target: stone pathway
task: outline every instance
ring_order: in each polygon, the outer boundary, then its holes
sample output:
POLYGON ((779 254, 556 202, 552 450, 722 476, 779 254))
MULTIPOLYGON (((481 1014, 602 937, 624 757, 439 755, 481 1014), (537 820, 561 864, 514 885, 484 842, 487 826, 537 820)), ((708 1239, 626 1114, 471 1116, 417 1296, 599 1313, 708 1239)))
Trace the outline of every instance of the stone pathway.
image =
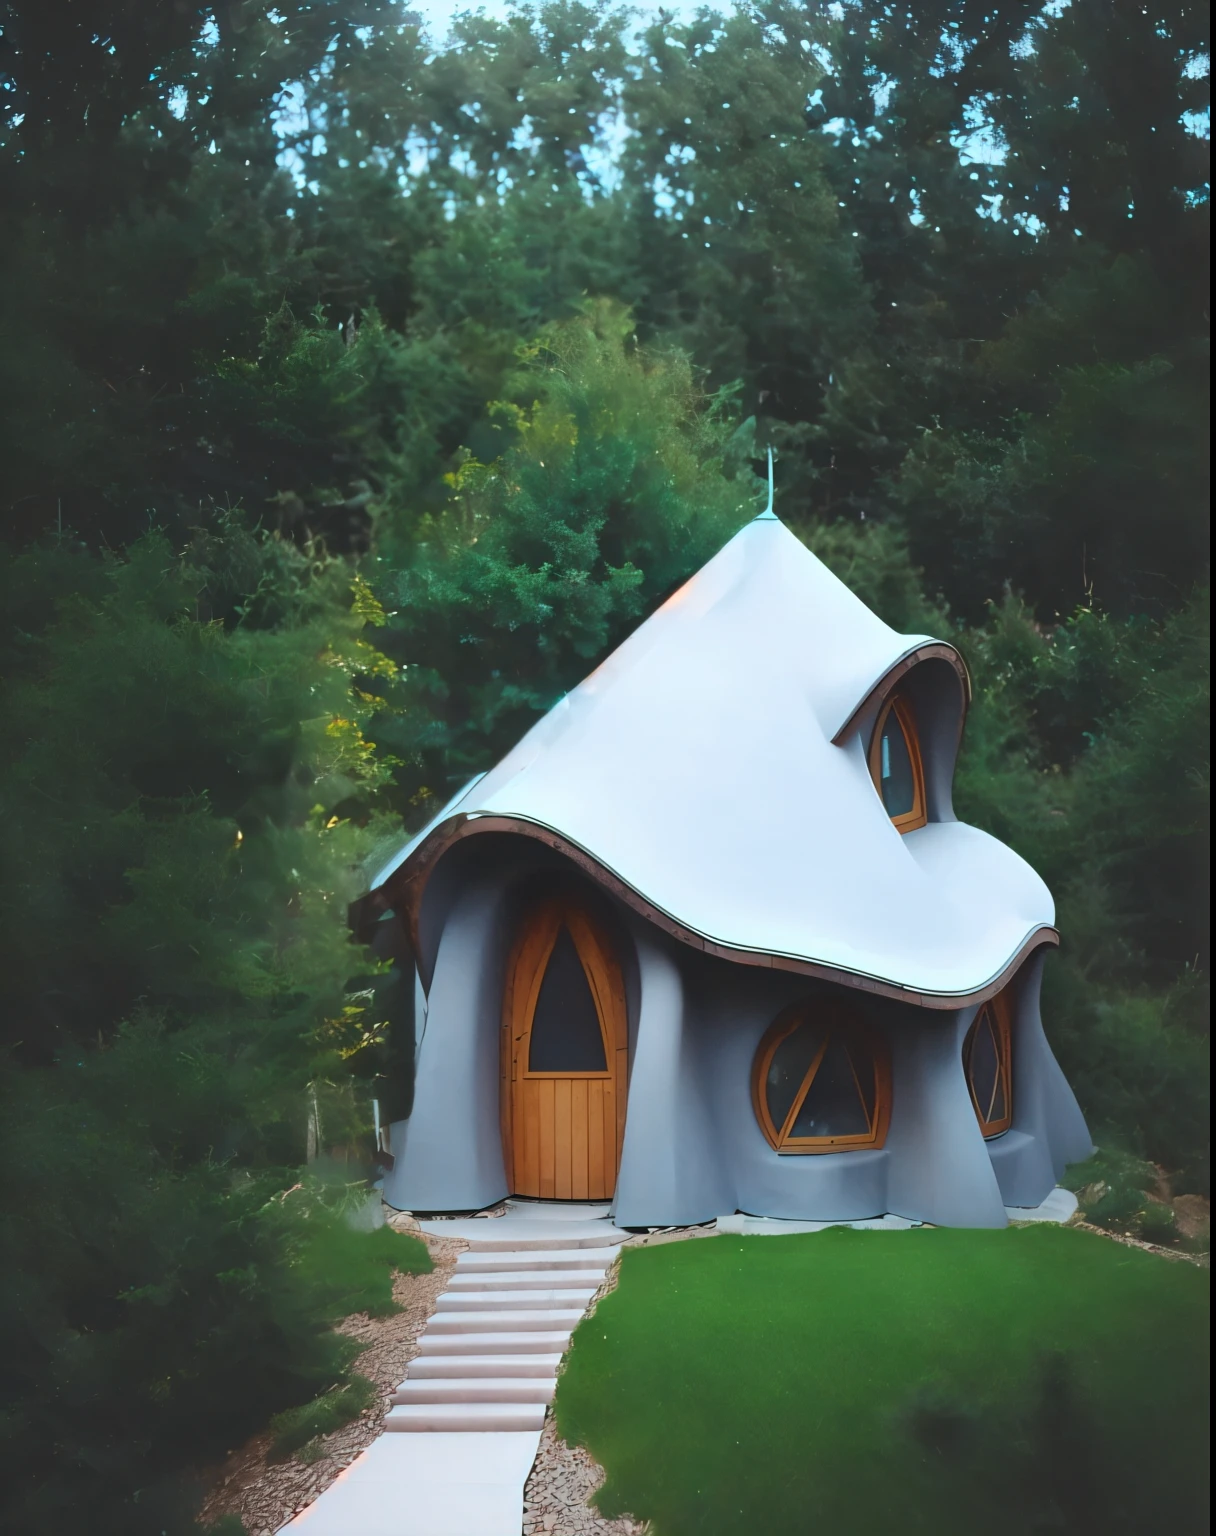
POLYGON ((554 1394, 557 1369, 572 1332, 601 1283, 626 1234, 611 1226, 605 1206, 553 1206, 510 1200, 501 1218, 419 1222, 425 1232, 468 1242, 424 1332, 384 1423, 385 1432, 309 1507, 283 1529, 304 1536, 510 1536, 519 1536, 523 1520, 523 1490, 538 1451, 547 1406, 554 1394))

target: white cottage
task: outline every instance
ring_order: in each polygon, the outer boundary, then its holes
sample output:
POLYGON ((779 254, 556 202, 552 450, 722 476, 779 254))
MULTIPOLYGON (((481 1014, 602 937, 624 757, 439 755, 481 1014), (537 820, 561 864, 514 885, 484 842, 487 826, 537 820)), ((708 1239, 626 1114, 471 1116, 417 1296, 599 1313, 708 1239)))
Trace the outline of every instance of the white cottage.
POLYGON ((392 1206, 425 1211, 478 1210, 508 1195, 611 1202, 618 1226, 693 1224, 732 1212, 818 1221, 893 1214, 940 1224, 1003 1226, 1006 1208, 1038 1205, 1067 1164, 1092 1151, 1084 1120, 1046 1040, 1038 1008, 1043 954, 1058 941, 1050 892, 1018 854, 954 817, 950 789, 970 692, 964 661, 950 644, 891 631, 769 512, 749 523, 487 774, 473 781, 380 871, 358 910, 360 927, 412 957, 420 987, 414 1110, 390 1130, 394 1164, 383 1189, 392 1206))

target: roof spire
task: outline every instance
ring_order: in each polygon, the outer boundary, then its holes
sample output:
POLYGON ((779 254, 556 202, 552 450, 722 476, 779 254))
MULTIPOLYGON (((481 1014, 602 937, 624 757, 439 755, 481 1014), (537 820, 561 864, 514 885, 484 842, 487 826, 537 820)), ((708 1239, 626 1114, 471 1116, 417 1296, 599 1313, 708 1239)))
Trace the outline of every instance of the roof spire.
POLYGON ((774 508, 774 457, 772 448, 770 445, 767 450, 768 478, 768 501, 765 511, 757 515, 757 519, 777 520, 774 508))

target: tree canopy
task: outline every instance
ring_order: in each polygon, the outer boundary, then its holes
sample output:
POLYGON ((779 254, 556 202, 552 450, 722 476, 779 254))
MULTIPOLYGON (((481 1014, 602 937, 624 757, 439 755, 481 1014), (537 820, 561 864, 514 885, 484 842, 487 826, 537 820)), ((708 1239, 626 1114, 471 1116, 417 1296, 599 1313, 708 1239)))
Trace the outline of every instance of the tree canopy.
POLYGON ((340 1272, 341 1208, 367 1174, 372 1094, 408 1102, 413 1045, 402 987, 347 931, 364 861, 503 751, 757 509, 764 449, 775 448, 778 512, 886 620, 958 642, 977 682, 956 793, 960 813, 1016 846, 1057 891, 1064 946, 1047 970, 1047 1031, 1096 1131, 1206 1192, 1207 928, 1208 8, 1185 0, 857 0, 747 3, 682 22, 593 2, 524 5, 503 21, 468 14, 440 41, 398 0, 0 0, 0 585, 3 589, 3 1030, 5 1451, 0 1517, 13 1532, 45 1532, 83 1515, 95 1532, 191 1531, 199 1464, 346 1369, 328 1326, 341 1300, 317 1280, 315 1234, 340 1272), (314 1102, 337 1181, 299 1177, 314 1102), (60 1423, 71 1391, 90 1404, 87 1433, 60 1423))

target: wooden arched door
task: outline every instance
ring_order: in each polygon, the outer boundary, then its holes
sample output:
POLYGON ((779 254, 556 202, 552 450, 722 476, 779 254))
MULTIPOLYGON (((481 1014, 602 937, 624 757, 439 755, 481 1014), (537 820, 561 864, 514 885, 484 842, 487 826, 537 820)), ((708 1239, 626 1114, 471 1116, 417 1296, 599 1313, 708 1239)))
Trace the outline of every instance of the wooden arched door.
POLYGON ((601 921, 578 898, 560 893, 535 902, 528 910, 507 965, 502 1036, 502 1103, 504 1146, 509 1186, 514 1194, 556 1199, 591 1200, 611 1198, 615 1190, 625 1118, 627 1071, 627 1023, 622 973, 612 942, 601 921))

